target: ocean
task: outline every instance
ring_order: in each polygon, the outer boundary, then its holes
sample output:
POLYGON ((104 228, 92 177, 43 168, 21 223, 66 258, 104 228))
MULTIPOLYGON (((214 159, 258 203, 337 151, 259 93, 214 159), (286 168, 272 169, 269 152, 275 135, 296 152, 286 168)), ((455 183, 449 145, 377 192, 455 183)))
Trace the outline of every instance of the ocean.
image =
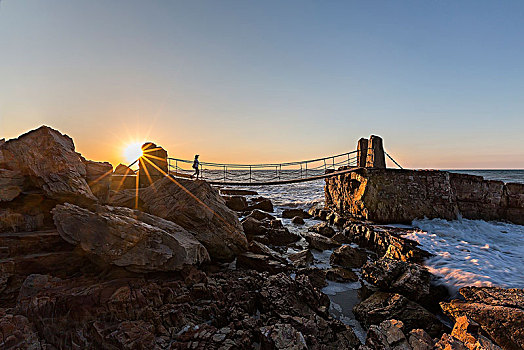
MULTIPOLYGON (((438 219, 414 220, 410 226, 402 225, 414 230, 406 236, 419 242, 422 248, 435 255, 424 263, 431 272, 441 277, 443 281, 452 291, 464 286, 497 286, 519 288, 524 288, 524 226, 500 222, 488 222, 480 220, 470 220, 464 219, 449 221, 438 219)), ((254 186, 250 189, 258 191, 260 195, 270 198, 275 205, 277 211, 281 211, 285 207, 296 207, 307 209, 315 204, 324 202, 324 180, 303 183, 262 187, 254 186)), ((452 172, 472 174, 482 176, 486 179, 510 182, 524 183, 524 170, 447 170, 452 172)))

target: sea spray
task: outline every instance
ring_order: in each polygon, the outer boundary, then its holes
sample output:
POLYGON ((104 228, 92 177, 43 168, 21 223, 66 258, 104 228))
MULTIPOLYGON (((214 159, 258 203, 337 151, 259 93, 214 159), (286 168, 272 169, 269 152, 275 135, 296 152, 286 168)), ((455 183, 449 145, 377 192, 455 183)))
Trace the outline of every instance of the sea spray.
POLYGON ((524 285, 524 226, 506 223, 464 219, 449 221, 438 219, 413 220, 412 226, 419 228, 404 236, 421 243, 422 248, 435 255, 424 262, 431 272, 442 277, 444 281, 449 287, 457 289, 464 286, 498 286, 520 288, 524 285))

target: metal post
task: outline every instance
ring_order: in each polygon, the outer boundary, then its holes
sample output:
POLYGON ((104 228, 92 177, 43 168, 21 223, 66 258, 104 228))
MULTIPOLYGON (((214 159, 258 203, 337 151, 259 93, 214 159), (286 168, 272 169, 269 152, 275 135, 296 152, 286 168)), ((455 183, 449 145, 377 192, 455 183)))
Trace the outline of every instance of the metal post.
POLYGON ((226 167, 224 164, 224 182, 226 182, 226 167))
POLYGON ((279 168, 280 166, 279 175, 279 181, 281 178, 282 166, 280 163, 279 168))
POLYGON ((307 172, 308 168, 307 170, 307 164, 308 164, 306 161, 305 166, 305 176, 307 179, 307 172))
POLYGON ((250 164, 249 169, 249 181, 251 184, 252 180, 252 168, 250 164))

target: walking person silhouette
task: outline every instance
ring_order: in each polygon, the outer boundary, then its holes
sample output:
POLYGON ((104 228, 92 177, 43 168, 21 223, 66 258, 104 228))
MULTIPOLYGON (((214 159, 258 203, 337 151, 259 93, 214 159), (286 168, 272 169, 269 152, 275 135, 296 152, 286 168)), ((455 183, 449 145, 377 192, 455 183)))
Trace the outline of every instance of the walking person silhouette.
POLYGON ((198 159, 199 155, 197 155, 199 154, 195 155, 194 161, 192 167, 195 171, 195 173, 191 176, 194 177, 196 175, 197 180, 199 176, 199 166, 200 164, 198 159))

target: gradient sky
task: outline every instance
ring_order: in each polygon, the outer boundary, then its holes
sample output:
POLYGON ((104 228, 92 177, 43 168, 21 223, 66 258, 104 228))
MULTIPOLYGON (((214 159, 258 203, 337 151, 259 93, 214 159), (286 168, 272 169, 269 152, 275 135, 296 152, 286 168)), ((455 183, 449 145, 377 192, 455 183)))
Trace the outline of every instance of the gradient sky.
POLYGON ((11 138, 45 123, 73 137, 78 151, 90 159, 111 161, 115 165, 124 160, 121 151, 128 142, 151 140, 166 148, 171 156, 189 159, 199 152, 202 161, 242 162, 294 161, 354 150, 358 138, 375 134, 383 136, 386 150, 407 168, 524 168, 524 1, 264 1, 6 0, 0 0, 0 137, 11 138))

